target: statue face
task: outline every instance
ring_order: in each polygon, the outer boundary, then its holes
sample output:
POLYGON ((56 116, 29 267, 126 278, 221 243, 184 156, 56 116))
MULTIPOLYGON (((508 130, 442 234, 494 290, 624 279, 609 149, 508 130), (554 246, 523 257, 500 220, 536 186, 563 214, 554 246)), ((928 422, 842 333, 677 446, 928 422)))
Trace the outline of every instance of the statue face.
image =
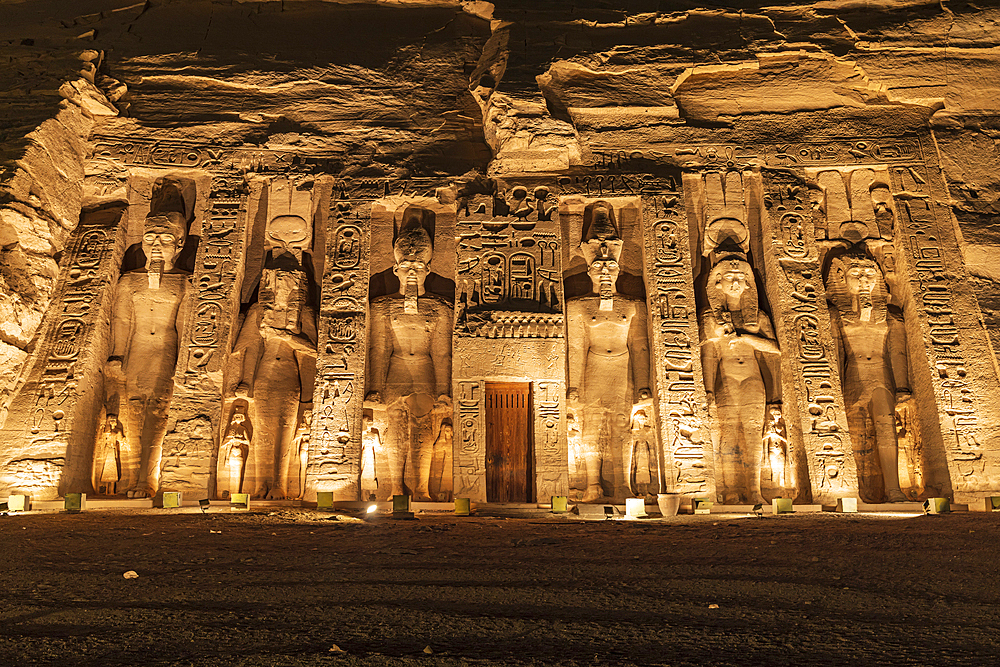
POLYGON ((407 285, 412 285, 416 287, 418 292, 422 292, 426 278, 430 271, 427 263, 418 259, 405 258, 398 261, 394 268, 394 273, 398 278, 400 282, 400 291, 405 293, 407 285))
POLYGON ((183 237, 178 237, 176 230, 166 225, 158 223, 154 217, 147 221, 142 241, 142 249, 147 259, 147 268, 155 262, 162 262, 165 270, 171 268, 184 243, 183 237))
POLYGON ((235 413, 232 418, 233 423, 238 424, 239 424, 245 421, 245 416, 241 413, 235 413))
POLYGON ((613 260, 607 260, 599 259, 592 262, 588 270, 588 274, 595 285, 606 284, 614 285, 618 278, 620 273, 620 268, 618 263, 613 260))
POLYGON ((725 271, 722 275, 718 284, 719 289, 728 297, 738 300, 750 287, 749 281, 747 275, 742 271, 736 269, 725 271))
POLYGON ((107 420, 108 426, 112 429, 116 428, 118 424, 118 419, 114 416, 109 416, 107 420))
POLYGON ((875 287, 879 275, 878 268, 867 262, 863 264, 851 266, 847 271, 845 279, 847 287, 848 293, 852 295, 865 294, 871 294, 875 287))

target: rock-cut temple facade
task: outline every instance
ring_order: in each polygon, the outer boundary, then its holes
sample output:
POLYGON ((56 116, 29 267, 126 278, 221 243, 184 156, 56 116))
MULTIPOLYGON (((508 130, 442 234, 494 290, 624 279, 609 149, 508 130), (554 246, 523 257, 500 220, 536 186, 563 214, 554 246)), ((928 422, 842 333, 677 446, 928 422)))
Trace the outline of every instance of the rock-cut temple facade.
POLYGON ((674 493, 738 506, 782 498, 829 506, 846 497, 876 504, 947 497, 961 503, 1000 494, 1000 378, 997 363, 999 163, 997 10, 913 1, 891 11, 836 2, 750 9, 643 7, 612 11, 595 2, 540 8, 475 2, 223 4, 193 1, 103 6, 40 19, 17 4, 1 41, 10 61, 0 177, 0 496, 146 498, 173 490, 195 497, 315 501, 319 491, 345 502, 408 495, 417 500, 544 504, 553 495, 594 503, 674 493))

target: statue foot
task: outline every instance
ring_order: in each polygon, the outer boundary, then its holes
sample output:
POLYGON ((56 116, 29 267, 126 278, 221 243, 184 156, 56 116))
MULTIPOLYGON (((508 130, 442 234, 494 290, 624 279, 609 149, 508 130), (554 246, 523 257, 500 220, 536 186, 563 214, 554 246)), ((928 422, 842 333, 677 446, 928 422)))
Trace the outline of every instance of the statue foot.
POLYGON ((892 489, 887 492, 887 502, 891 503, 898 502, 908 502, 910 501, 900 489, 892 489))
POLYGON ((603 489, 599 485, 589 486, 581 501, 584 503, 589 503, 597 501, 603 497, 603 489))
POLYGON ((132 499, 138 499, 150 497, 151 493, 145 489, 133 488, 126 492, 126 497, 132 499))
POLYGON ((269 490, 267 486, 261 486, 253 493, 252 498, 255 499, 267 499, 269 490))
POLYGON ((266 496, 266 500, 283 500, 287 497, 285 493, 281 488, 277 488, 271 490, 266 496))

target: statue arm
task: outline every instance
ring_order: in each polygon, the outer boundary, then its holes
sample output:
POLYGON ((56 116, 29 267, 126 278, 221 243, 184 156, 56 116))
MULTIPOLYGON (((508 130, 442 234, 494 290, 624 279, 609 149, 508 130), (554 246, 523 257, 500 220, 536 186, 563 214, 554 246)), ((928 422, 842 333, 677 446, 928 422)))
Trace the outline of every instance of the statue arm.
POLYGON ((566 306, 567 318, 568 377, 568 392, 569 398, 578 398, 583 386, 586 369, 586 359, 590 344, 587 327, 584 321, 585 314, 580 303, 571 301, 566 306))
POLYGON ((907 347, 907 340, 904 320, 902 312, 892 312, 896 309, 890 309, 887 314, 888 334, 888 346, 891 368, 894 382, 897 393, 907 394, 911 393, 907 347))
POLYGON ((115 288, 110 328, 111 340, 109 360, 114 359, 122 362, 127 351, 134 317, 134 310, 130 291, 121 286, 121 277, 115 288))
POLYGON ((451 350, 453 322, 453 311, 449 305, 441 303, 439 309, 431 342, 431 355, 434 366, 436 393, 436 397, 451 396, 451 381, 452 359, 451 350))
POLYGON ((651 397, 649 347, 647 325, 648 321, 646 303, 637 300, 635 307, 635 312, 631 322, 628 340, 628 345, 635 389, 638 400, 644 400, 651 397))
POLYGON ((371 303, 368 318, 370 326, 369 337, 369 364, 368 395, 377 394, 381 400, 388 371, 388 364, 393 344, 387 324, 389 315, 387 303, 382 300, 371 303))
POLYGON ((242 353, 240 379, 238 387, 238 393, 244 393, 252 386, 260 356, 262 344, 262 339, 259 332, 262 311, 259 304, 254 304, 247 313, 234 346, 234 353, 242 353))
POLYGON ((705 389, 708 395, 710 403, 714 401, 714 391, 716 384, 718 361, 717 339, 715 336, 716 320, 709 310, 700 314, 699 321, 702 336, 701 349, 702 372, 705 389))
POLYGON ((755 334, 742 333, 741 337, 753 347, 760 352, 766 355, 780 355, 780 350, 777 344, 774 330, 769 317, 761 310, 758 317, 759 333, 755 334))
POLYGON ((846 369, 846 361, 841 322, 839 312, 836 308, 831 305, 829 309, 832 336, 835 342, 835 364, 841 379, 846 369))

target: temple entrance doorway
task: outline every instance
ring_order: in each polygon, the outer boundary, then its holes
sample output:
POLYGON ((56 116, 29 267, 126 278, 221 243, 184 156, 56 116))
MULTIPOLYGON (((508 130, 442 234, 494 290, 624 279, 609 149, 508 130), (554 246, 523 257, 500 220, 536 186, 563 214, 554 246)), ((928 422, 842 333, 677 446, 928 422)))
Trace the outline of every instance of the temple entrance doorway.
POLYGON ((523 503, 530 502, 532 493, 529 484, 531 477, 531 427, 532 421, 531 384, 527 382, 486 382, 486 481, 488 502, 502 502, 523 503))

